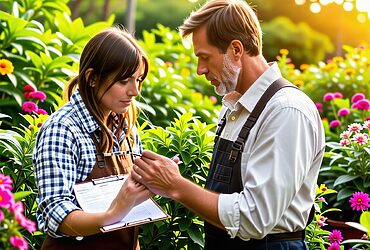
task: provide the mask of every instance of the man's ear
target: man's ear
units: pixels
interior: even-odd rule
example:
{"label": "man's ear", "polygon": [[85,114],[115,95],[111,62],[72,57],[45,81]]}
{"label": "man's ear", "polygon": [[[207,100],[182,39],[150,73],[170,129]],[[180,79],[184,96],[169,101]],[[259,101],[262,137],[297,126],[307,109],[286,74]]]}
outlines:
{"label": "man's ear", "polygon": [[240,59],[240,58],[243,54],[244,53],[244,49],[243,45],[240,40],[232,40],[229,45],[233,56],[234,56],[236,60]]}

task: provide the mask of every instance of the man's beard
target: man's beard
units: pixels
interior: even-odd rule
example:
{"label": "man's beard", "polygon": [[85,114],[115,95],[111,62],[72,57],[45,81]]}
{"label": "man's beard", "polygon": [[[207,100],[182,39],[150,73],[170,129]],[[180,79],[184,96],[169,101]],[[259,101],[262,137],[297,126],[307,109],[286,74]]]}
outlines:
{"label": "man's beard", "polygon": [[222,96],[236,90],[238,77],[239,77],[240,69],[238,66],[233,65],[231,60],[229,56],[225,53],[223,63],[223,67],[221,73],[221,80],[218,85],[219,86],[215,87],[215,91],[218,95]]}

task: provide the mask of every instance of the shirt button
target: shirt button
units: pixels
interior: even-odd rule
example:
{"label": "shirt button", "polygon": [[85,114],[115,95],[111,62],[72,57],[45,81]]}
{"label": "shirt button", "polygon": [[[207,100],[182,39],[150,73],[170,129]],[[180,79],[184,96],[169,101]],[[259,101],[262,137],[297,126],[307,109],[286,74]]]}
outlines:
{"label": "shirt button", "polygon": [[235,116],[231,116],[231,120],[233,121],[237,118]]}

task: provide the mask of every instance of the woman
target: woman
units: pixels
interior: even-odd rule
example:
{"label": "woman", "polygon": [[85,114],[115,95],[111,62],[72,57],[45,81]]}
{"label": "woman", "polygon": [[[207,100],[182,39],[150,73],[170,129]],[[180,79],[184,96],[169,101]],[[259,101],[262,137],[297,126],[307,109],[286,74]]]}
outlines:
{"label": "woman", "polygon": [[[99,230],[102,226],[118,222],[129,212],[131,208],[152,196],[152,193],[129,177],[107,211],[103,213],[88,213],[83,211],[78,207],[73,191],[73,184],[106,176],[129,173],[133,164],[134,154],[141,154],[142,150],[141,143],[135,126],[136,114],[134,99],[139,93],[143,82],[148,72],[148,60],[145,54],[136,41],[130,34],[117,27],[108,29],[96,35],[88,42],[81,55],[79,74],[71,82],[67,89],[69,101],[52,115],[45,123],[38,134],[33,155],[33,161],[36,179],[39,191],[38,197],[37,219],[41,230],[48,234],[41,249],[139,249],[137,238],[137,227],[130,228],[102,234]],[[116,154],[103,154],[112,152]]]}

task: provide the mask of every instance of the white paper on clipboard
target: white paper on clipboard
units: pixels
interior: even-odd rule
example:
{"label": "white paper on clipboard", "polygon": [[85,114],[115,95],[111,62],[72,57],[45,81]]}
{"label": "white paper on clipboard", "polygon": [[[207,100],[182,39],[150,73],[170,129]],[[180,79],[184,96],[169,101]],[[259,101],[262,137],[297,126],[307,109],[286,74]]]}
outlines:
{"label": "white paper on clipboard", "polygon": [[[103,212],[107,211],[111,203],[118,193],[121,187],[129,175],[117,175],[95,179],[89,182],[79,183],[74,185],[74,192],[77,200],[80,206],[84,211],[94,213]],[[121,221],[114,224],[105,226],[101,228],[101,232],[106,232],[132,226],[148,223],[169,218],[171,217],[163,211],[155,201],[151,199],[148,199],[132,208],[131,210]]]}

